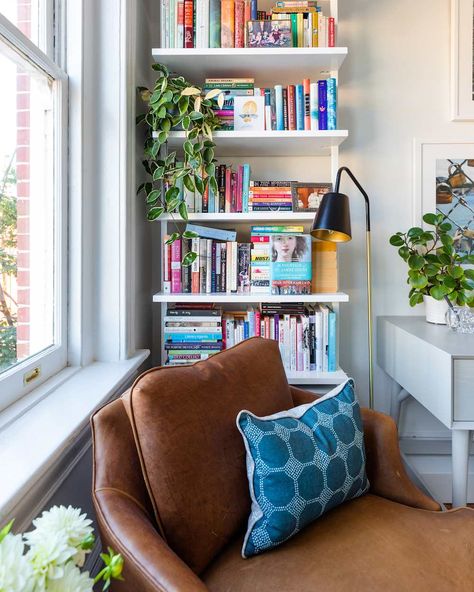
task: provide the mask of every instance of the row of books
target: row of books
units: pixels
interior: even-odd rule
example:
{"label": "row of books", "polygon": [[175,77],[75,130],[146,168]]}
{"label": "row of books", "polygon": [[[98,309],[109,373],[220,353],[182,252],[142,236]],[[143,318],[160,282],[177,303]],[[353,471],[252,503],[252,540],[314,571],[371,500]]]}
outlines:
{"label": "row of books", "polygon": [[[271,88],[254,87],[254,78],[229,78],[227,79],[206,79],[204,87],[204,93],[219,87],[226,95],[224,103],[221,107],[216,107],[215,113],[220,120],[222,130],[256,129],[269,130],[337,130],[337,82],[335,78],[323,79],[312,83],[310,79],[304,79],[301,84],[285,86],[278,84]],[[249,119],[249,96],[254,96],[250,125],[243,124]]]}
{"label": "row of books", "polygon": [[211,305],[178,305],[168,308],[164,321],[164,347],[166,354],[165,365],[178,365],[187,364],[206,359],[218,352],[233,346],[251,337],[258,336],[277,341],[285,369],[290,372],[332,372],[337,370],[337,319],[335,311],[325,305],[309,305],[300,303],[284,304],[262,303],[260,307],[251,307],[245,311],[224,311]]}
{"label": "row of books", "polygon": [[[224,293],[253,294],[275,294],[294,295],[311,293],[312,269],[311,236],[303,234],[304,226],[253,226],[251,230],[251,243],[237,242],[236,232],[188,224],[186,230],[199,235],[194,238],[181,238],[167,245],[168,236],[164,236],[163,261],[163,292],[167,294],[182,293],[205,294]],[[198,254],[191,265],[183,266],[182,262],[189,251]]]}
{"label": "row of books", "polygon": [[259,10],[257,0],[161,0],[161,45],[165,48],[217,48],[270,47],[334,47],[336,38],[335,19],[324,15],[317,3],[309,1],[298,4],[287,2],[277,2],[270,12]]}

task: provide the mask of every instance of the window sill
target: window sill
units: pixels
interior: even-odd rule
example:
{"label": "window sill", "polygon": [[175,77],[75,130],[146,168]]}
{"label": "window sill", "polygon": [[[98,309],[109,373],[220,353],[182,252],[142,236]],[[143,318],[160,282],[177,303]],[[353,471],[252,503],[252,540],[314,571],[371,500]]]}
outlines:
{"label": "window sill", "polygon": [[128,360],[115,363],[96,362],[84,368],[68,368],[56,378],[51,379],[52,386],[47,383],[39,388],[40,393],[31,393],[31,398],[25,407],[21,407],[21,400],[14,418],[12,409],[8,409],[0,414],[0,463],[2,484],[0,488],[0,524],[4,523],[7,517],[12,516],[18,503],[60,458],[66,449],[86,426],[92,413],[111,398],[134,374],[149,355],[148,350],[141,350]]}

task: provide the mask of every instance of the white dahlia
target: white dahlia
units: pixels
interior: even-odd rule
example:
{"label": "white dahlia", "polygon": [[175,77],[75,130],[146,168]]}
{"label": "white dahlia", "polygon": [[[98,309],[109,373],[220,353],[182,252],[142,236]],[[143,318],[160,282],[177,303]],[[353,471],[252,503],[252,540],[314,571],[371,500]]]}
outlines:
{"label": "white dahlia", "polygon": [[49,581],[47,591],[50,592],[92,592],[94,581],[89,576],[87,572],[82,573],[71,561],[64,566],[63,574],[61,578]]}
{"label": "white dahlia", "polygon": [[7,534],[0,542],[0,592],[30,592],[33,588],[33,569],[24,555],[24,544],[21,535]]}

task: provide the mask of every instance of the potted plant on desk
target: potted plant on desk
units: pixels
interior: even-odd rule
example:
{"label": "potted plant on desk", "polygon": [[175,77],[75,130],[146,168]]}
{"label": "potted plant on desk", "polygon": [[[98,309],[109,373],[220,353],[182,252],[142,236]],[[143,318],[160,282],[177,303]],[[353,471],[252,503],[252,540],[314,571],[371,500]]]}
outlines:
{"label": "potted plant on desk", "polygon": [[410,228],[406,233],[398,232],[390,237],[390,244],[398,248],[398,253],[409,266],[407,282],[410,286],[409,299],[410,306],[414,307],[421,302],[425,302],[426,312],[426,320],[431,323],[444,324],[448,306],[474,307],[474,269],[466,268],[466,264],[474,264],[474,254],[461,254],[456,250],[453,238],[450,234],[452,227],[441,214],[428,213],[423,216],[424,223],[434,229],[424,229],[420,227]]}

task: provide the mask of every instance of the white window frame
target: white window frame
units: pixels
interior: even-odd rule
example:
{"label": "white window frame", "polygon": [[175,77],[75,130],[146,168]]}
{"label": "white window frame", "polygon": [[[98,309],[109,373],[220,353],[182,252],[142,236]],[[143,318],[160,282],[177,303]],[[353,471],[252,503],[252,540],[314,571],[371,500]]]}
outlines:
{"label": "white window frame", "polygon": [[[10,21],[0,14],[0,38],[5,42],[20,56],[45,73],[52,81],[53,100],[54,186],[54,209],[56,218],[54,242],[55,306],[54,345],[30,357],[7,370],[0,375],[0,411],[28,393],[56,374],[67,365],[67,223],[67,193],[68,189],[67,174],[68,142],[68,76],[53,60],[53,42],[46,47],[51,56],[47,55],[34,44]],[[23,378],[37,368],[41,369],[38,377],[27,384]],[[54,29],[53,18],[46,24],[52,38]],[[45,0],[45,7],[49,8],[52,15],[54,0]],[[59,56],[60,44],[54,52]],[[57,2],[58,10],[61,3]]]}

